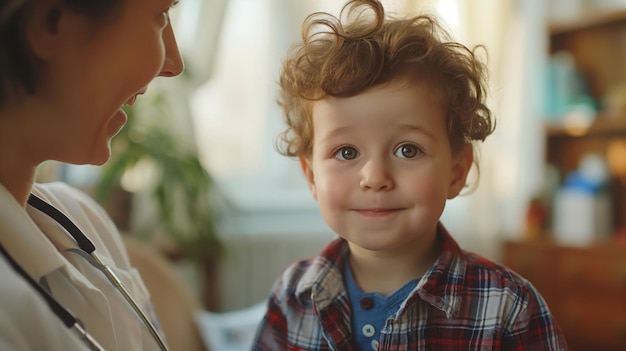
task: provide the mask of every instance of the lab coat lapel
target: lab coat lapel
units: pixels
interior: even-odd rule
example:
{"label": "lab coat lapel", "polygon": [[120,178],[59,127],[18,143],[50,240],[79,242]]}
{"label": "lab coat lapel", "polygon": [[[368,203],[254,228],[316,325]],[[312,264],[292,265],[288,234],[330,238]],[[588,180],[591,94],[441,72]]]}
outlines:
{"label": "lab coat lapel", "polygon": [[[4,186],[0,185],[0,243],[20,266],[34,279],[37,281],[42,277],[64,265],[62,258],[53,244],[43,234],[24,209],[7,190]],[[32,255],[37,255],[36,259]]]}

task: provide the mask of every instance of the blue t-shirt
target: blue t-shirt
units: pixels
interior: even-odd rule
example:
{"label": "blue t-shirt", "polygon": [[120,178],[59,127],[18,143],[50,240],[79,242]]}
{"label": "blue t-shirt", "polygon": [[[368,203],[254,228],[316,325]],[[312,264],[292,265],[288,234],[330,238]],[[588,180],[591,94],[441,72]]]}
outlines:
{"label": "blue t-shirt", "polygon": [[413,290],[419,281],[419,279],[415,279],[408,282],[387,297],[380,293],[374,292],[364,293],[358,286],[355,281],[350,268],[346,263],[344,270],[344,283],[346,286],[352,310],[352,325],[355,344],[359,350],[364,351],[377,350],[381,329],[385,326],[386,320],[398,310],[399,306]]}

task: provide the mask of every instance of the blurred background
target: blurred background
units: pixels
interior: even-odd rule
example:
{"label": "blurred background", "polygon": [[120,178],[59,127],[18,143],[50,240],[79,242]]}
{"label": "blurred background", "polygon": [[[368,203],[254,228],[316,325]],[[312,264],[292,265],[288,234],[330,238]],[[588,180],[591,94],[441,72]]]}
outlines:
{"label": "blurred background", "polygon": [[[626,337],[626,90],[626,0],[382,0],[387,10],[401,17],[423,13],[437,14],[457,40],[469,46],[484,45],[489,69],[489,103],[497,118],[497,129],[480,148],[480,175],[476,191],[448,202],[442,221],[462,246],[516,269],[538,287],[559,319],[574,350],[622,350]],[[300,38],[301,21],[311,12],[324,11],[337,14],[344,1],[328,0],[182,0],[171,15],[187,67],[182,77],[156,81],[130,111],[131,121],[114,142],[114,158],[104,167],[43,164],[39,173],[40,181],[62,180],[89,191],[105,205],[124,233],[141,238],[163,252],[207,312],[226,313],[247,308],[265,300],[275,278],[291,261],[315,255],[334,235],[325,225],[306,186],[297,162],[279,155],[274,148],[274,138],[283,128],[281,111],[276,103],[278,68],[289,46]]]}

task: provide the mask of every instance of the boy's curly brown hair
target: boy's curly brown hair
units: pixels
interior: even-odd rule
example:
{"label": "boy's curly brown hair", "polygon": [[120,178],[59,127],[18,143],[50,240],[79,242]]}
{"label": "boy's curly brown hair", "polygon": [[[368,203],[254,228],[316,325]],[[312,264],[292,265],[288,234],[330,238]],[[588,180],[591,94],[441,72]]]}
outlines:
{"label": "boy's curly brown hair", "polygon": [[287,127],[278,137],[276,147],[284,156],[311,157],[313,144],[312,104],[326,96],[347,97],[356,95],[371,87],[387,83],[396,78],[407,78],[413,81],[427,81],[432,87],[433,97],[446,109],[447,129],[451,147],[456,150],[468,143],[478,140],[483,141],[495,128],[490,109],[486,105],[486,68],[473,51],[461,44],[451,41],[449,36],[433,17],[424,15],[406,19],[386,18],[382,5],[377,0],[352,0],[345,5],[338,17],[322,12],[313,13],[307,17],[302,26],[302,42],[291,48],[283,64],[279,82],[281,88],[278,103],[283,108]]}

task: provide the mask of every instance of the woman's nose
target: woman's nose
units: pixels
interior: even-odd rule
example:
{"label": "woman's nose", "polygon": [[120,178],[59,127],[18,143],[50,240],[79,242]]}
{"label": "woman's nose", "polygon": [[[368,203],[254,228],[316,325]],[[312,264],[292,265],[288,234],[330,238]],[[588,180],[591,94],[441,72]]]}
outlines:
{"label": "woman's nose", "polygon": [[383,191],[393,189],[394,183],[388,168],[383,161],[368,161],[361,170],[361,177],[360,186],[361,190]]}
{"label": "woman's nose", "polygon": [[164,28],[163,33],[163,40],[165,48],[165,57],[163,65],[159,74],[159,76],[168,77],[173,77],[177,76],[182,73],[184,69],[184,65],[173,30],[171,24],[168,24],[166,28]]}

